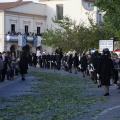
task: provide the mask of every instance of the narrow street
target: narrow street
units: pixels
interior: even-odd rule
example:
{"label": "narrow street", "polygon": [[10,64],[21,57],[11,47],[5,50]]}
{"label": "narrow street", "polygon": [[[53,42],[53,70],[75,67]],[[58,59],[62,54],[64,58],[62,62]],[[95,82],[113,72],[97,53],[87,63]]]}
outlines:
{"label": "narrow street", "polygon": [[[117,86],[113,85],[111,85],[110,90],[110,98],[109,96],[107,102],[102,103],[102,104],[98,102],[91,107],[93,108],[90,108],[94,113],[95,109],[101,110],[99,112],[99,114],[95,115],[90,118],[86,117],[88,115],[84,116],[85,117],[81,120],[93,120],[91,119],[98,120],[119,120],[120,118],[119,112],[120,110],[120,90],[117,89]],[[20,75],[19,76],[14,78],[14,80],[8,81],[7,80],[3,83],[0,83],[0,98],[7,99],[11,99],[16,96],[26,95],[31,94],[35,94],[32,90],[31,86],[34,85],[38,84],[37,80],[36,82],[36,77],[34,77],[28,74],[25,81],[22,81]],[[103,96],[104,92],[103,86],[102,88],[97,88],[97,85],[95,84],[90,80],[88,75],[85,79],[83,79],[81,74],[80,72],[77,74],[65,72],[66,71],[60,70],[60,71],[48,69],[33,68],[29,68],[29,71],[35,70],[34,71],[38,70],[49,73],[58,73],[62,75],[77,76],[81,79],[86,80],[85,81],[87,85],[91,84],[95,87],[91,88],[89,88],[88,93],[87,91],[86,96],[91,96],[96,95],[94,96],[99,97]],[[3,102],[4,103],[0,103],[1,108],[6,106],[7,104]],[[80,119],[76,119],[74,120],[78,120]]]}

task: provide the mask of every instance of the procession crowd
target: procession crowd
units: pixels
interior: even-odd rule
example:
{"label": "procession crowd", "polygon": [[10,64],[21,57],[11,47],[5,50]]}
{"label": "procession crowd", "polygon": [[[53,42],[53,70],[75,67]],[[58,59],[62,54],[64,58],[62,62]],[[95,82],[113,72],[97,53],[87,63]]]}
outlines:
{"label": "procession crowd", "polygon": [[90,79],[95,83],[96,83],[98,87],[105,86],[105,92],[104,96],[109,96],[109,87],[111,83],[110,82],[111,78],[113,83],[118,85],[118,88],[120,88],[119,75],[120,61],[117,55],[118,54],[111,54],[107,48],[102,50],[104,51],[101,53],[100,54],[97,50],[93,53],[90,52],[92,51],[89,51],[85,53],[83,52],[82,54],[78,53],[75,51],[70,51],[67,53],[62,54],[62,52],[57,52],[50,54],[48,53],[47,55],[45,51],[39,54],[39,56],[38,57],[35,53],[33,54],[23,52],[20,58],[16,58],[15,54],[13,53],[6,52],[0,53],[0,82],[4,82],[5,78],[6,79],[10,80],[15,78],[13,77],[21,73],[22,80],[24,81],[25,79],[25,74],[27,74],[27,73],[28,66],[32,67],[30,66],[36,67],[38,64],[40,68],[49,69],[54,69],[59,70],[64,69],[64,71],[71,73],[73,72],[75,74],[80,74],[77,72],[81,72],[82,73],[82,77],[86,78],[86,75],[89,75]]}

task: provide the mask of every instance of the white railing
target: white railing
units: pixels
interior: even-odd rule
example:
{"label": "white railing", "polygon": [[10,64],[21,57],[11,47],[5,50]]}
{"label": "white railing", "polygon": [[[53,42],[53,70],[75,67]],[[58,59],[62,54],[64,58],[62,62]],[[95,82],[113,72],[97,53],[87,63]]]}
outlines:
{"label": "white railing", "polygon": [[[12,41],[17,42],[18,40],[18,35],[12,35],[8,34],[7,36],[6,34],[6,41]],[[26,40],[30,42],[33,42],[34,38],[33,40],[33,36],[30,35],[26,37]]]}

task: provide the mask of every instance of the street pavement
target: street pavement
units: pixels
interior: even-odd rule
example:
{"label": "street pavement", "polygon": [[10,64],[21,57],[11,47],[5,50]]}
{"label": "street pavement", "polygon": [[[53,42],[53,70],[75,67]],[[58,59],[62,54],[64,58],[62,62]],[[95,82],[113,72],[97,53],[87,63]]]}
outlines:
{"label": "street pavement", "polygon": [[[110,88],[110,94],[108,102],[101,104],[98,103],[94,105],[93,109],[96,108],[102,108],[102,111],[96,116],[92,118],[84,118],[84,120],[120,120],[120,90],[118,90],[116,85],[111,85]],[[14,96],[18,96],[24,94],[32,94],[32,92],[28,92],[31,90],[30,85],[37,84],[37,82],[31,82],[34,81],[36,78],[33,76],[29,76],[31,75],[27,74],[26,79],[25,81],[22,81],[20,75],[16,77],[12,80],[5,80],[5,82],[4,83],[0,83],[0,97],[6,98],[10,98]],[[63,70],[44,69],[36,68],[30,67],[32,68],[29,68],[29,71],[32,70],[38,69],[45,72],[54,72],[59,73],[65,75],[70,75],[74,76],[74,75],[79,77],[82,78],[82,75],[79,71],[78,74],[70,73],[66,72]],[[97,84],[94,88],[90,88],[88,93],[86,94],[91,95],[103,96],[104,92],[104,88],[97,88]],[[86,80],[86,84],[94,84],[92,80],[89,79],[89,76],[83,79]],[[107,97],[109,96],[105,96],[103,97]]]}

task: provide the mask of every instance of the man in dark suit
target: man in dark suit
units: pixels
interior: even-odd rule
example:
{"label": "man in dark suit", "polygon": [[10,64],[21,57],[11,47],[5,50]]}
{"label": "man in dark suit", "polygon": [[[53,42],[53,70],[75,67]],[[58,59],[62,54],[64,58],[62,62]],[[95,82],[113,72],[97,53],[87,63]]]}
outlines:
{"label": "man in dark suit", "polygon": [[3,52],[2,57],[3,63],[2,76],[2,81],[3,83],[5,79],[5,75],[7,71],[8,67],[8,57],[6,56],[6,52]]}
{"label": "man in dark suit", "polygon": [[0,66],[0,82],[2,82],[2,74],[3,64],[2,60],[3,62],[2,57],[2,53],[0,51],[0,63],[1,61]]}
{"label": "man in dark suit", "polygon": [[60,70],[61,66],[61,57],[59,53],[56,55],[56,61],[57,69]]}
{"label": "man in dark suit", "polygon": [[49,52],[46,56],[46,60],[47,68],[50,68],[50,64],[51,58],[50,60],[50,55]]}

